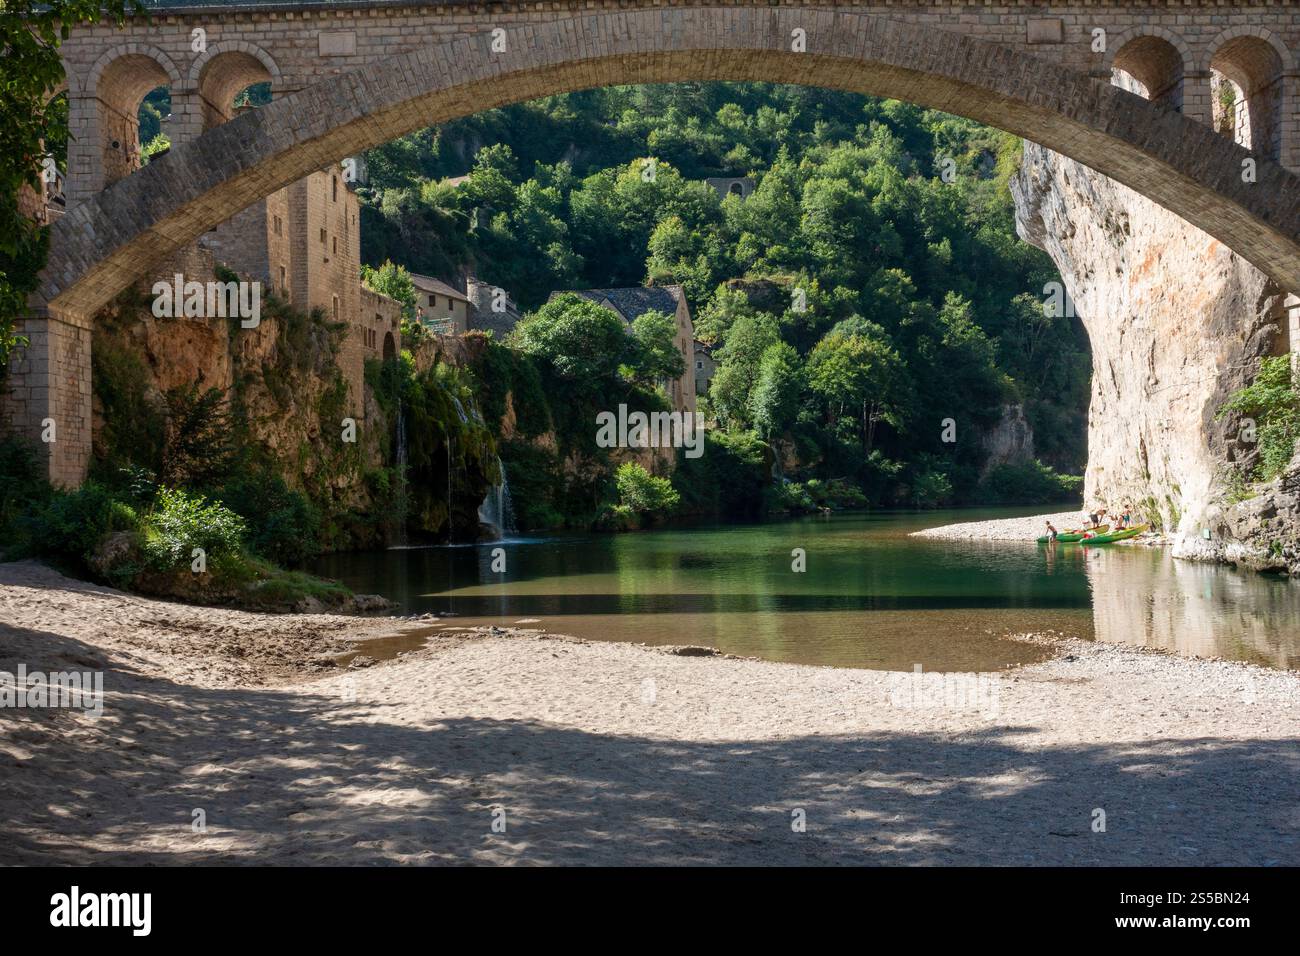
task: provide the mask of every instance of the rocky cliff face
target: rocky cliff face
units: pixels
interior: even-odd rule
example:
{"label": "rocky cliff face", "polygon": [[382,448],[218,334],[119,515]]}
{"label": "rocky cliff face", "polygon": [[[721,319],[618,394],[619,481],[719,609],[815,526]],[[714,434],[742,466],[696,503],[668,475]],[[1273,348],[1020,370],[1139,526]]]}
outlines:
{"label": "rocky cliff face", "polygon": [[[390,425],[367,388],[362,409],[348,408],[346,387],[336,363],[341,333],[323,321],[264,306],[262,321],[255,329],[232,329],[228,318],[154,318],[149,310],[149,298],[142,289],[125,294],[96,319],[93,344],[94,468],[113,468],[125,462],[156,468],[166,417],[166,395],[174,389],[218,390],[228,401],[240,451],[265,462],[292,488],[305,492],[322,513],[329,528],[326,549],[373,546],[383,543],[390,508],[365,478],[385,464],[383,436]],[[206,282],[216,278],[210,260],[190,262],[186,273]],[[344,417],[357,421],[357,442],[349,444],[341,440]]]}
{"label": "rocky cliff face", "polygon": [[1255,268],[1209,236],[1122,185],[1042,147],[1026,143],[1021,171],[1012,181],[1020,235],[1052,256],[1091,340],[1093,367],[1085,496],[1088,505],[1115,508],[1127,502],[1162,525],[1174,540],[1175,554],[1300,571],[1300,456],[1285,476],[1243,501],[1234,501],[1228,485],[1234,463],[1248,462],[1255,451],[1240,439],[1240,422],[1215,415],[1229,394],[1248,383],[1262,357],[1289,348],[1283,292]]}

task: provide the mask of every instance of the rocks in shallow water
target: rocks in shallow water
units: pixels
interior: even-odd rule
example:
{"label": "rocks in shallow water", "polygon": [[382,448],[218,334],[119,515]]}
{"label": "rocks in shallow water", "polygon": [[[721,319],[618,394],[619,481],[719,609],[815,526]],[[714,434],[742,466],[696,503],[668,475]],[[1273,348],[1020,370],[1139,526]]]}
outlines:
{"label": "rocks in shallow water", "polygon": [[348,669],[361,669],[373,666],[379,662],[376,659],[363,654],[359,654],[350,661],[347,665]]}

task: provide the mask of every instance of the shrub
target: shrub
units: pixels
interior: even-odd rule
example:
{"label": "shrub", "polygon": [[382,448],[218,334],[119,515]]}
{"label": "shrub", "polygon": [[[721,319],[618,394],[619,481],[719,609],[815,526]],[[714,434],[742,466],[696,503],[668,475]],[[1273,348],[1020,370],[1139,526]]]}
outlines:
{"label": "shrub", "polygon": [[161,489],[154,510],[145,521],[143,549],[147,564],[153,570],[170,571],[190,564],[194,548],[202,548],[210,562],[237,557],[241,554],[247,527],[241,517],[219,502],[210,502],[203,497],[175,489]]}
{"label": "shrub", "polygon": [[88,481],[75,491],[55,492],[48,504],[33,520],[32,544],[35,552],[59,562],[69,563],[83,572],[101,540],[110,533],[136,530],[141,522],[137,513],[128,505],[117,498],[103,485],[95,481]]}
{"label": "shrub", "polygon": [[46,478],[34,446],[27,441],[16,437],[0,438],[0,557],[16,554],[26,550],[30,538],[31,528],[27,516],[40,509],[53,493]]}
{"label": "shrub", "polygon": [[168,484],[200,484],[218,480],[228,474],[233,464],[234,456],[232,441],[233,428],[225,395],[221,390],[213,387],[201,392],[196,384],[170,389],[166,394],[167,415],[161,467],[161,479]]}
{"label": "shrub", "polygon": [[1039,460],[1019,464],[1004,464],[991,469],[985,477],[978,490],[978,497],[981,502],[991,504],[1037,504],[1061,502],[1076,499],[1081,493],[1083,480],[1082,476],[1061,475]]}
{"label": "shrub", "polygon": [[1232,412],[1257,418],[1255,437],[1257,441],[1259,458],[1251,476],[1255,481],[1268,481],[1282,474],[1295,453],[1300,436],[1300,395],[1297,391],[1289,355],[1263,358],[1259,372],[1252,384],[1233,393],[1216,413],[1216,420]]}
{"label": "shrub", "polygon": [[638,463],[627,462],[619,467],[615,475],[615,480],[621,504],[635,513],[651,517],[662,516],[674,511],[680,503],[680,496],[668,479],[654,476]]}
{"label": "shrub", "polygon": [[951,498],[953,490],[952,483],[946,474],[934,468],[929,468],[918,473],[912,484],[912,503],[919,508],[935,508],[947,503]]}
{"label": "shrub", "polygon": [[805,485],[808,494],[816,506],[834,509],[859,508],[865,507],[868,502],[866,496],[861,488],[841,478],[825,480],[809,479]]}
{"label": "shrub", "polygon": [[681,495],[684,509],[692,513],[716,515],[731,518],[757,518],[764,510],[766,492],[771,487],[772,449],[752,432],[726,432],[709,429],[705,434],[704,453],[696,458],[679,457],[678,466],[673,476],[673,485]]}
{"label": "shrub", "polygon": [[302,493],[288,487],[281,477],[269,472],[240,477],[222,487],[219,496],[224,504],[244,519],[249,530],[246,541],[248,547],[257,554],[281,566],[299,566],[320,554],[321,514],[314,504]]}
{"label": "shrub", "polygon": [[790,482],[777,485],[773,494],[773,509],[797,514],[815,511],[819,508],[808,489],[808,485]]}

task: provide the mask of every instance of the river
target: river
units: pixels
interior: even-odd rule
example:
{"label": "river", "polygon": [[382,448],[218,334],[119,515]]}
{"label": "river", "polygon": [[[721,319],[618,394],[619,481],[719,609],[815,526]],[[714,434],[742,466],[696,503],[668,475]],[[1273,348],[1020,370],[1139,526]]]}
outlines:
{"label": "river", "polygon": [[595,640],[714,646],[725,653],[798,663],[897,670],[995,670],[1044,658],[1049,650],[1008,637],[1033,631],[1158,648],[1184,655],[1236,659],[1279,668],[1300,668],[1300,583],[1219,566],[1176,561],[1161,549],[996,542],[958,542],[908,537],[909,532],[948,523],[1033,514],[1042,507],[905,513],[840,514],[757,524],[675,528],[631,534],[556,534],[463,546],[411,548],[329,555],[314,569],[361,592],[382,594],[398,602],[402,613],[451,612],[457,624],[518,624]]}

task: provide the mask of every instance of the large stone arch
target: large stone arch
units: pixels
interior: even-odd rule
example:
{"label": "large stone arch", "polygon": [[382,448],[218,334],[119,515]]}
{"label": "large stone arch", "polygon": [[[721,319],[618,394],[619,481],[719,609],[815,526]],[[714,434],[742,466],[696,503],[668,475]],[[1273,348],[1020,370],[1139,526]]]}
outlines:
{"label": "large stone arch", "polygon": [[1286,45],[1277,35],[1262,27],[1244,26],[1236,26],[1222,30],[1204,49],[1198,65],[1199,72],[1208,72],[1216,53],[1229,41],[1242,37],[1255,37],[1272,46],[1278,57],[1284,74],[1295,70],[1294,58]]}
{"label": "large stone arch", "polygon": [[[173,252],[249,204],[331,162],[430,124],[542,95],[614,84],[698,80],[769,81],[835,88],[907,100],[995,125],[1067,155],[1135,189],[1216,237],[1290,289],[1300,290],[1300,180],[1275,164],[1260,161],[1254,183],[1242,181],[1243,149],[1184,116],[1037,57],[965,36],[874,16],[792,8],[667,8],[578,16],[512,29],[506,53],[494,53],[489,29],[329,79],[215,128],[75,208],[54,227],[54,250],[39,295],[54,310],[87,317]],[[792,52],[792,35],[805,30],[806,52]]]}

